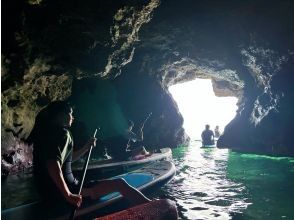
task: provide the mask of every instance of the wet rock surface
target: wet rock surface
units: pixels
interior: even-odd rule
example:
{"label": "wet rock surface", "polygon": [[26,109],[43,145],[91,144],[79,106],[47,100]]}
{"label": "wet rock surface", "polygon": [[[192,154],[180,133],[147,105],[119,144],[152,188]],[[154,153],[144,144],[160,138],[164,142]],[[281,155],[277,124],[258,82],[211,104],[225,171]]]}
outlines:
{"label": "wet rock surface", "polygon": [[90,78],[109,81],[113,84],[117,95],[115,100],[122,110],[123,121],[130,118],[139,123],[145,112],[155,112],[154,116],[146,127],[147,143],[156,146],[174,146],[189,141],[182,127],[183,120],[167,88],[174,84],[200,78],[212,79],[215,93],[219,96],[238,96],[238,112],[235,118],[226,128],[218,143],[218,147],[230,148],[242,151],[266,154],[294,156],[294,150],[292,146],[291,134],[293,130],[293,86],[294,40],[293,26],[294,6],[292,1],[221,1],[161,1],[156,0],[144,1],[28,1],[6,1],[3,5],[3,30],[1,58],[2,66],[2,85],[1,98],[2,116],[1,120],[2,132],[2,149],[7,149],[7,134],[11,134],[15,137],[25,139],[31,131],[37,113],[52,101],[67,99],[80,92],[72,86],[80,80]]}
{"label": "wet rock surface", "polygon": [[1,157],[1,176],[4,177],[10,174],[15,174],[19,172],[23,171],[31,167],[32,165],[32,154],[33,148],[20,139],[16,138],[11,134],[8,133],[6,139],[5,137],[5,142],[2,142]]}

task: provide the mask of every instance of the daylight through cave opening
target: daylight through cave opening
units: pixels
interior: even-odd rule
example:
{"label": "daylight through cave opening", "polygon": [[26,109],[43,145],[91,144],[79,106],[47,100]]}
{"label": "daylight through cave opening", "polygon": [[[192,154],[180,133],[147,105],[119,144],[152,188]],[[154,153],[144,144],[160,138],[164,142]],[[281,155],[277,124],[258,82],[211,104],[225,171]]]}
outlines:
{"label": "daylight through cave opening", "polygon": [[212,83],[210,79],[197,79],[192,81],[191,81],[174,85],[169,87],[169,90],[177,104],[180,111],[184,119],[184,123],[183,126],[187,134],[190,136],[191,140],[199,140],[201,136],[201,133],[207,123],[208,124],[213,131],[217,124],[220,128],[221,133],[227,124],[235,117],[237,109],[237,103],[238,99],[235,97],[216,97],[212,87]]}

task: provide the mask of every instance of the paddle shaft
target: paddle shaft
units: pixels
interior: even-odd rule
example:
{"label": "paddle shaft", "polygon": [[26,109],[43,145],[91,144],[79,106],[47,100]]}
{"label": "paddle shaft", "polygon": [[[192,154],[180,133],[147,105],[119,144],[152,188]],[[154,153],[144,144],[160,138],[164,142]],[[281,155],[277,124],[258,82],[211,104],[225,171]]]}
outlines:
{"label": "paddle shaft", "polygon": [[141,127],[141,130],[144,128],[145,124],[152,114],[152,113],[151,111],[144,121]]}
{"label": "paddle shaft", "polygon": [[[80,195],[83,187],[85,177],[89,161],[91,154],[91,150],[92,152],[93,145],[91,145],[91,146],[88,153],[87,157],[86,162],[84,165],[83,171],[83,175],[80,183],[78,194]],[[74,219],[77,208],[74,208],[71,214],[69,219],[72,220]],[[95,139],[97,131],[97,130],[96,128],[93,136]]]}

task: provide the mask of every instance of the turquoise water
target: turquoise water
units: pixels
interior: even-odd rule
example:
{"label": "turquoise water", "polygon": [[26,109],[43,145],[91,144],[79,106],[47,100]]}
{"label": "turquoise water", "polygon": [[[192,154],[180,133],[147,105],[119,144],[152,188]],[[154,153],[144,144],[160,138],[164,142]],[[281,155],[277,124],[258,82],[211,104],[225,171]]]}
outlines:
{"label": "turquoise water", "polygon": [[181,220],[182,219],[258,219],[266,220],[287,219],[294,219],[294,158],[278,158],[263,156],[237,153],[224,149],[200,149],[201,143],[195,141],[188,147],[180,147],[173,150],[173,156],[177,171],[175,178],[158,193],[157,197],[164,197],[174,200],[177,204]]}
{"label": "turquoise water", "polygon": [[[278,158],[248,154],[243,154],[229,151],[225,149],[202,149],[200,142],[193,142],[189,147],[180,147],[173,150],[173,157],[177,169],[177,173],[173,180],[156,192],[152,196],[156,198],[168,198],[176,202],[181,219],[205,220],[210,219],[217,219],[224,220],[228,219],[245,220],[294,220],[294,158]],[[12,207],[34,201],[36,195],[32,194],[32,186],[31,179],[24,175],[16,175],[1,183],[2,188],[1,203],[2,209]]]}

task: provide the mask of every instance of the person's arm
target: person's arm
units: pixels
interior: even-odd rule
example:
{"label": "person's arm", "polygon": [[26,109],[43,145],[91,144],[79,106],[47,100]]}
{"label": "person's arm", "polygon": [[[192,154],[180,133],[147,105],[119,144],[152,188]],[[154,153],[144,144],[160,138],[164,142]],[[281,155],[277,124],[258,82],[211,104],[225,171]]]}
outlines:
{"label": "person's arm", "polygon": [[137,140],[135,141],[140,141],[138,142],[143,141],[144,137],[143,132],[143,127],[145,126],[142,126],[139,130],[139,132],[137,136]]}
{"label": "person's arm", "polygon": [[76,161],[77,160],[82,156],[89,150],[91,146],[94,146],[95,148],[96,144],[96,140],[98,139],[94,138],[91,138],[83,147],[75,151],[73,151],[73,161]]}
{"label": "person's arm", "polygon": [[46,164],[49,175],[68,203],[72,204],[74,206],[78,207],[80,206],[82,201],[82,197],[81,195],[73,194],[70,191],[64,179],[59,161],[51,159],[52,160],[48,160]]}

